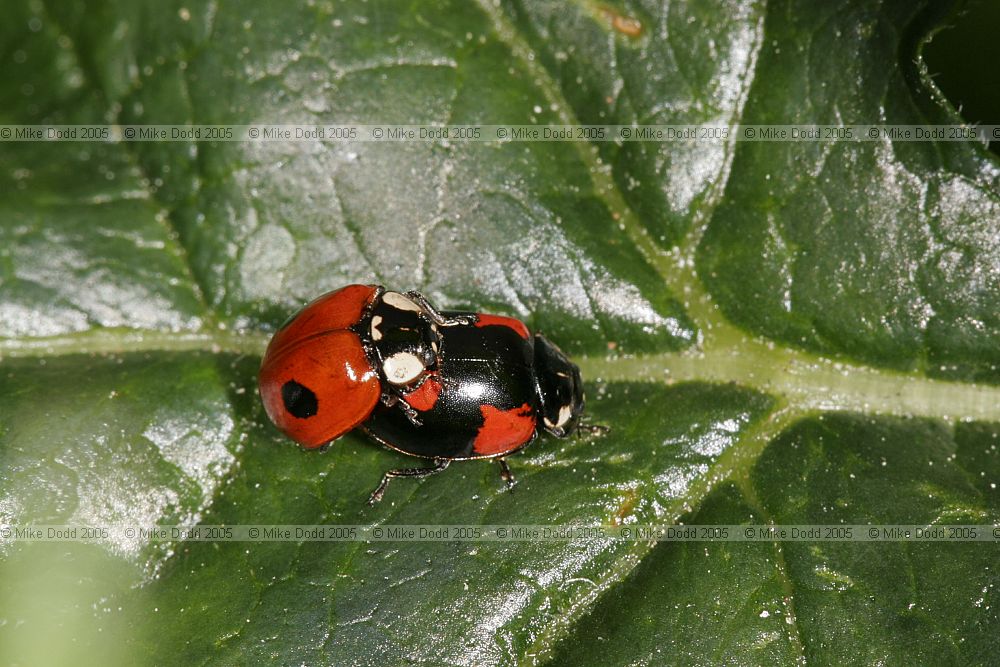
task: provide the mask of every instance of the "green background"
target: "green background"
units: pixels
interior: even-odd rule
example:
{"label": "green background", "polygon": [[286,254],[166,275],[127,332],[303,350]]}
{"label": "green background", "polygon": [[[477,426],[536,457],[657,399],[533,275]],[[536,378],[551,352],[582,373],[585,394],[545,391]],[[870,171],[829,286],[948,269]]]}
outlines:
{"label": "green background", "polygon": [[[0,524],[301,524],[566,523],[988,524],[1000,521],[1000,167],[984,145],[952,142],[776,143],[224,142],[0,143]],[[139,537],[95,544],[0,542],[0,661],[9,664],[740,664],[995,664],[999,551],[996,544],[524,542],[498,543],[151,543]],[[996,85],[963,85],[958,60],[988,84],[990,35],[973,29],[993,9],[927,2],[694,1],[688,2],[309,2],[305,3],[33,2],[10,5],[0,26],[0,123],[371,123],[532,124],[955,123],[967,101],[968,121],[998,121]],[[323,453],[301,451],[269,425],[256,396],[255,372],[270,332],[306,300],[350,281],[421,290],[438,306],[512,314],[547,334],[578,361],[587,380],[588,414],[610,433],[539,441],[512,461],[518,492],[506,494],[492,465],[466,463],[422,482],[396,482],[375,509],[363,502],[384,470],[412,462],[350,434]],[[965,21],[936,51],[924,45],[943,25]]]}

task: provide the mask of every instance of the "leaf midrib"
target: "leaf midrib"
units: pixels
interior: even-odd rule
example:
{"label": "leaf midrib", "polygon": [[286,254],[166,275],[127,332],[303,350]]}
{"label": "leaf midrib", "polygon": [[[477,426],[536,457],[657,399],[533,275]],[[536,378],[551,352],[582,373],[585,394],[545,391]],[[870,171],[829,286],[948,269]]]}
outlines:
{"label": "leaf midrib", "polygon": [[[879,415],[934,418],[951,422],[975,420],[1000,422],[1000,386],[930,378],[918,373],[885,369],[833,359],[802,350],[788,348],[744,334],[738,340],[721,342],[706,348],[644,355],[608,357],[594,356],[574,357],[586,379],[593,381],[634,381],[669,385],[681,382],[733,383],[781,398],[794,410],[826,412],[847,411]],[[6,358],[37,358],[74,355],[97,355],[166,352],[193,352],[223,355],[262,356],[271,332],[219,328],[177,332],[124,329],[100,329],[50,337],[0,339],[0,362]]]}

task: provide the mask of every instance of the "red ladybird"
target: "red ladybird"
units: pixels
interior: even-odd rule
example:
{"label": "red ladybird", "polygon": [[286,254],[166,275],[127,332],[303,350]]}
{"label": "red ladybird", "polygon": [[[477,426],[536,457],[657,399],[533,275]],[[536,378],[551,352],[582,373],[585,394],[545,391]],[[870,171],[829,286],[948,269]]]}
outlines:
{"label": "red ladybird", "polygon": [[268,415],[281,431],[306,448],[319,448],[355,428],[360,428],[381,444],[407,454],[434,460],[432,467],[389,470],[369,499],[378,502],[392,477],[421,477],[444,470],[452,460],[494,458],[500,463],[502,476],[509,485],[514,483],[504,458],[532,442],[540,428],[560,438],[576,429],[584,401],[579,368],[541,334],[531,335],[524,323],[512,318],[474,313],[439,313],[419,292],[398,293],[373,285],[351,285],[322,296],[305,307],[274,335],[264,356],[259,377],[260,393]]}

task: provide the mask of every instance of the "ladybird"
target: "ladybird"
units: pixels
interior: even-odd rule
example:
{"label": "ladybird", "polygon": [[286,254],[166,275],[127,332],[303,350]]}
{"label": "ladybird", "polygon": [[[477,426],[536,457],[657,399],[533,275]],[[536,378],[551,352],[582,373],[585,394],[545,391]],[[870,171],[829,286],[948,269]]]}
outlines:
{"label": "ladybird", "polygon": [[553,343],[515,318],[479,313],[439,312],[420,292],[395,292],[376,285],[350,285],[317,298],[288,320],[273,336],[264,355],[259,374],[259,392],[268,417],[286,435],[307,449],[321,448],[353,429],[360,429],[381,445],[403,453],[432,460],[432,466],[389,470],[368,499],[372,505],[381,499],[391,478],[423,477],[443,471],[454,460],[493,459],[499,463],[501,477],[511,489],[515,483],[505,458],[530,444],[542,430],[561,438],[576,430],[585,404],[580,371]]}

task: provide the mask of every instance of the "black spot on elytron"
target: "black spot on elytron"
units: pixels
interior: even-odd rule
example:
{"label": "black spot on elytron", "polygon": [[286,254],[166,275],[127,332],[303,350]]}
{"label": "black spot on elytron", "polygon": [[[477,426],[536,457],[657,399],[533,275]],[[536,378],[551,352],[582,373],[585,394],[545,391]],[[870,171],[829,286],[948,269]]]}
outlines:
{"label": "black spot on elytron", "polygon": [[285,409],[294,416],[301,419],[305,419],[313,416],[317,413],[318,407],[317,397],[313,391],[294,380],[289,380],[282,387],[282,397]]}

